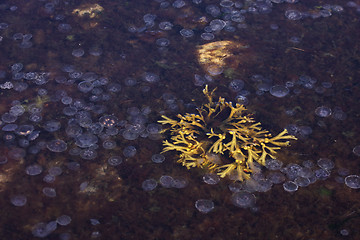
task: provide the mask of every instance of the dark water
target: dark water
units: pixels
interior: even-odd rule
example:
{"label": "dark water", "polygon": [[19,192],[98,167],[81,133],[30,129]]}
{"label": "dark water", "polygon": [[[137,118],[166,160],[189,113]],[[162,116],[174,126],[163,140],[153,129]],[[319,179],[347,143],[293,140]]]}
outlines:
{"label": "dark water", "polygon": [[[359,239],[360,205],[358,178],[354,177],[353,188],[348,187],[350,179],[346,176],[359,174],[359,131],[360,2],[334,1],[145,1],[51,1],[3,1],[0,5],[0,111],[1,117],[0,162],[1,239],[287,239]],[[222,178],[218,184],[207,184],[203,181],[204,171],[200,169],[187,169],[176,163],[177,152],[166,152],[163,163],[155,163],[152,157],[162,151],[162,138],[158,131],[161,115],[173,116],[192,112],[207,101],[201,92],[205,85],[217,89],[216,94],[230,101],[244,103],[257,121],[274,134],[286,128],[299,139],[280,151],[276,158],[284,163],[280,172],[266,168],[246,184]],[[256,204],[243,208],[233,205],[236,192],[245,190],[256,199]],[[275,173],[280,183],[265,190],[259,185]],[[290,193],[284,189],[296,186],[288,181],[309,185]],[[298,178],[298,170],[307,166],[309,177]],[[234,89],[234,79],[241,79],[244,83],[243,89]],[[209,50],[204,47],[216,42],[219,46]],[[319,164],[318,159],[325,159],[326,166]],[[166,176],[176,179],[177,186]],[[204,58],[203,53],[216,52]]]}

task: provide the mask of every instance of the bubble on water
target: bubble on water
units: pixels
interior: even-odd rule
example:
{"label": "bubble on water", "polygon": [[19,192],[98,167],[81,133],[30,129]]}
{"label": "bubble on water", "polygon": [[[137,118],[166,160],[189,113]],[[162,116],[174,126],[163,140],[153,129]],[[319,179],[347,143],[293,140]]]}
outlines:
{"label": "bubble on water", "polygon": [[72,220],[70,216],[66,215],[61,215],[63,216],[59,216],[56,220],[57,224],[62,225],[60,226],[65,226],[69,224],[70,224],[71,220]]}
{"label": "bubble on water", "polygon": [[212,185],[216,184],[220,181],[220,177],[215,173],[207,173],[209,174],[205,174],[203,177],[203,181],[208,184]]}
{"label": "bubble on water", "polygon": [[245,191],[241,191],[234,193],[231,198],[232,203],[237,207],[246,208],[254,207],[256,202],[256,199],[254,195],[249,192]]}
{"label": "bubble on water", "polygon": [[42,174],[43,169],[41,165],[37,164],[33,164],[28,166],[27,166],[25,170],[26,174],[30,175],[31,176],[35,176],[40,174],[41,172]]}
{"label": "bubble on water", "polygon": [[329,170],[333,169],[335,165],[334,162],[327,158],[320,158],[317,162],[318,166],[323,169],[325,170]]}
{"label": "bubble on water", "polygon": [[174,181],[173,177],[166,175],[164,175],[160,177],[159,181],[161,186],[165,188],[169,188],[173,187]]}
{"label": "bubble on water", "polygon": [[52,140],[48,142],[46,146],[50,151],[55,152],[63,152],[67,150],[67,145],[64,141],[59,139],[54,139],[56,140]]}
{"label": "bubble on water", "polygon": [[123,161],[121,157],[119,156],[111,156],[107,161],[109,165],[113,166],[117,166],[121,164]]}
{"label": "bubble on water", "polygon": [[354,147],[352,151],[355,155],[360,157],[360,145],[358,145]]}
{"label": "bubble on water", "polygon": [[195,204],[196,209],[202,213],[208,213],[213,210],[215,206],[213,201],[208,199],[200,199],[196,201]]}
{"label": "bubble on water", "polygon": [[53,198],[56,197],[56,190],[54,188],[48,187],[44,187],[42,190],[42,191],[45,196]]}
{"label": "bubble on water", "polygon": [[288,181],[284,183],[283,186],[284,190],[288,192],[294,192],[298,190],[298,186],[295,182],[291,181]]}
{"label": "bubble on water", "polygon": [[142,182],[142,187],[144,191],[150,191],[154,190],[157,186],[157,181],[154,179],[147,179]]}
{"label": "bubble on water", "polygon": [[15,195],[10,198],[11,203],[15,206],[19,207],[24,206],[27,202],[27,197],[25,195],[19,194],[20,195]]}
{"label": "bubble on water", "polygon": [[315,109],[315,114],[320,117],[329,117],[332,113],[331,109],[329,107],[323,106],[321,106]]}
{"label": "bubble on water", "polygon": [[302,17],[302,13],[300,11],[296,10],[287,10],[285,13],[285,17],[290,20],[300,20]]}
{"label": "bubble on water", "polygon": [[151,158],[152,162],[157,163],[161,163],[165,161],[165,156],[161,154],[153,154]]}
{"label": "bubble on water", "polygon": [[284,97],[289,93],[289,89],[285,86],[281,85],[275,85],[270,88],[270,94],[276,97],[280,98]]}
{"label": "bubble on water", "polygon": [[347,186],[353,189],[359,189],[360,187],[360,177],[357,175],[350,175],[345,178],[345,182],[346,186]]}

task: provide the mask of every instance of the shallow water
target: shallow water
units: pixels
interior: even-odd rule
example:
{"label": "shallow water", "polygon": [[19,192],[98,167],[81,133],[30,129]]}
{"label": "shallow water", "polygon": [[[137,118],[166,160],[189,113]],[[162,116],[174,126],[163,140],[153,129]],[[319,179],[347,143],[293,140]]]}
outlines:
{"label": "shallow water", "polygon": [[[81,2],[29,0],[3,1],[0,5],[0,169],[1,239],[293,239],[360,239],[359,150],[359,68],[360,34],[359,30],[360,2],[332,1],[205,1],[166,1],[158,0]],[[264,128],[275,134],[286,128],[299,139],[277,153],[277,161],[269,161],[260,174],[255,174],[245,183],[234,182],[227,178],[219,180],[202,169],[188,169],[176,163],[178,156],[176,152],[166,152],[161,156],[163,135],[159,134],[161,114],[174,118],[177,114],[194,113],[206,100],[202,93],[206,84],[227,101],[243,103]]]}

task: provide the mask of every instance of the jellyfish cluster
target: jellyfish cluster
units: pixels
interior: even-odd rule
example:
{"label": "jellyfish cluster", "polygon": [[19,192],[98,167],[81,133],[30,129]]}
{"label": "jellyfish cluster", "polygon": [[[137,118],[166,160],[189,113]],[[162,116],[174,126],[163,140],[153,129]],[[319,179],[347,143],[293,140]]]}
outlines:
{"label": "jellyfish cluster", "polygon": [[[161,239],[175,237],[188,240],[186,227],[201,225],[201,229],[216,229],[217,224],[180,222],[181,228],[172,221],[166,228],[174,235],[162,235],[146,224],[152,214],[161,217],[160,210],[172,216],[163,219],[212,217],[219,220],[237,212],[258,213],[266,205],[263,197],[276,193],[279,198],[296,197],[312,189],[325,188],[346,194],[356,193],[360,187],[359,169],[356,164],[360,156],[356,119],[358,107],[352,101],[358,90],[354,53],[357,46],[357,31],[346,40],[334,34],[359,20],[360,1],[332,2],[289,0],[177,0],[105,1],[97,3],[75,3],[59,0],[45,1],[5,0],[0,6],[0,186],[1,202],[5,212],[0,218],[0,224],[15,221],[11,213],[15,213],[17,225],[9,224],[9,229],[17,229],[0,236],[9,239],[52,238],[61,240],[113,238],[107,227],[112,226],[123,239],[144,237]],[[345,237],[354,233],[342,225],[337,234]],[[131,227],[127,222],[139,222],[140,228]],[[208,89],[217,89],[218,101]],[[342,52],[349,44],[353,49]]]}

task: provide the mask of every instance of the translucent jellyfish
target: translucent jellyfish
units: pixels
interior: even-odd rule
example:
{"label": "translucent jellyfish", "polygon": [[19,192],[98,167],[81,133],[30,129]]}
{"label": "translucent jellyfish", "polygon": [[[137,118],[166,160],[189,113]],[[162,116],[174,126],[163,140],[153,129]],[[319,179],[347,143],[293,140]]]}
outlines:
{"label": "translucent jellyfish", "polygon": [[310,182],[309,178],[298,176],[298,177],[294,179],[294,183],[299,186],[301,187],[305,187],[309,185],[310,183]]}
{"label": "translucent jellyfish", "polygon": [[9,113],[5,113],[1,116],[1,120],[6,123],[12,123],[16,121],[17,120],[17,116],[13,115]]}
{"label": "translucent jellyfish", "polygon": [[315,171],[315,175],[317,179],[323,180],[327,179],[330,175],[330,172],[324,169],[318,169],[316,170]]}
{"label": "translucent jellyfish", "polygon": [[96,158],[97,156],[97,151],[96,153],[95,149],[87,148],[88,149],[83,149],[80,153],[80,157],[86,160],[92,160]]}
{"label": "translucent jellyfish", "polygon": [[254,195],[246,191],[239,191],[241,192],[237,192],[232,195],[231,200],[234,205],[238,207],[245,208],[249,208],[254,206],[256,202],[256,199]]}
{"label": "translucent jellyfish", "polygon": [[48,236],[50,234],[55,230],[53,224],[50,224],[50,225],[46,223],[40,222],[41,223],[37,223],[32,229],[32,233],[34,237],[44,238]]}
{"label": "translucent jellyfish", "polygon": [[126,130],[122,132],[122,137],[123,135],[124,139],[129,140],[134,140],[138,138],[139,134],[139,133],[131,131],[132,130]]}
{"label": "translucent jellyfish", "polygon": [[91,47],[89,50],[89,54],[93,56],[98,56],[102,55],[103,51],[100,47],[94,46],[95,47]]}
{"label": "translucent jellyfish", "polygon": [[353,148],[353,152],[356,156],[360,156],[360,145],[358,145]]}
{"label": "translucent jellyfish", "polygon": [[245,84],[243,80],[237,79],[232,80],[229,84],[229,89],[233,92],[238,92],[242,90]]}
{"label": "translucent jellyfish", "polygon": [[43,170],[42,166],[38,164],[33,164],[28,166],[27,166],[25,170],[26,174],[27,174],[31,176],[35,176],[40,174]]}
{"label": "translucent jellyfish", "polygon": [[190,29],[181,29],[180,31],[180,35],[186,38],[189,38],[194,36],[194,31]]}
{"label": "translucent jellyfish", "polygon": [[290,20],[300,20],[302,17],[302,13],[300,11],[296,10],[287,10],[285,13],[285,17]]}
{"label": "translucent jellyfish", "polygon": [[330,108],[325,106],[321,106],[315,109],[315,114],[320,117],[328,117],[330,116],[332,112]]}
{"label": "translucent jellyfish", "polygon": [[137,80],[133,78],[128,78],[124,80],[125,85],[129,87],[135,86],[137,84]]}
{"label": "translucent jellyfish", "polygon": [[143,75],[143,80],[150,83],[154,83],[159,81],[160,80],[159,76],[154,73],[149,72],[145,72]]}
{"label": "translucent jellyfish", "polygon": [[318,166],[323,169],[325,170],[329,170],[333,169],[335,165],[334,162],[327,158],[320,158],[317,162]]}
{"label": "translucent jellyfish", "polygon": [[186,180],[184,177],[174,177],[173,182],[173,187],[176,188],[185,188],[188,184],[187,178]]}
{"label": "translucent jellyfish", "polygon": [[108,139],[102,142],[104,143],[102,144],[103,148],[108,149],[114,149],[116,146],[116,142],[110,139]]}
{"label": "translucent jellyfish", "polygon": [[196,201],[195,204],[196,209],[202,213],[207,213],[211,212],[214,208],[214,202],[212,200],[206,199],[200,199]]}
{"label": "translucent jellyfish", "polygon": [[142,182],[142,187],[144,191],[150,191],[154,190],[157,186],[157,181],[154,179],[147,179]]}
{"label": "translucent jellyfish", "polygon": [[203,177],[203,181],[208,184],[213,185],[217,184],[220,180],[220,177],[215,173],[207,173],[209,174],[205,174]]}
{"label": "translucent jellyfish", "polygon": [[294,192],[298,190],[298,186],[295,182],[291,181],[288,181],[284,183],[283,186],[284,190],[288,192]]}
{"label": "translucent jellyfish", "polygon": [[8,158],[6,156],[2,155],[0,157],[0,165],[6,164],[8,162]]}
{"label": "translucent jellyfish", "polygon": [[225,27],[226,23],[226,22],[220,19],[216,19],[212,20],[209,24],[210,27],[213,32],[220,31]]}
{"label": "translucent jellyfish", "polygon": [[286,178],[284,174],[280,172],[271,172],[267,175],[267,179],[274,184],[279,184],[285,182]]}
{"label": "translucent jellyfish", "polygon": [[270,88],[270,94],[276,97],[280,98],[284,97],[289,93],[289,89],[286,86],[282,85],[275,85]]}
{"label": "translucent jellyfish", "polygon": [[201,36],[202,39],[208,41],[213,40],[215,38],[214,34],[210,33],[202,33]]}
{"label": "translucent jellyfish", "polygon": [[121,164],[123,161],[121,157],[119,156],[111,156],[107,161],[109,165],[113,166],[117,166]]}
{"label": "translucent jellyfish", "polygon": [[133,157],[135,156],[137,151],[135,147],[136,146],[126,146],[123,150],[123,155],[127,158]]}
{"label": "translucent jellyfish", "polygon": [[98,142],[98,137],[96,135],[89,133],[83,133],[75,138],[75,143],[78,147],[83,148],[87,148],[92,146]]}
{"label": "translucent jellyfish", "polygon": [[214,17],[216,17],[220,15],[221,13],[221,12],[220,8],[216,5],[210,4],[212,5],[208,5],[205,10],[206,10],[206,12]]}
{"label": "translucent jellyfish", "polygon": [[2,131],[6,132],[10,132],[14,131],[18,129],[18,125],[16,124],[7,124],[2,127]]}
{"label": "translucent jellyfish", "polygon": [[59,139],[54,139],[56,140],[52,140],[48,142],[46,147],[51,151],[54,152],[63,152],[67,150],[67,145],[64,141]]}
{"label": "translucent jellyfish", "polygon": [[105,115],[101,117],[100,116],[99,123],[103,126],[108,128],[115,127],[118,123],[119,121],[117,117],[113,115]]}
{"label": "translucent jellyfish", "polygon": [[160,38],[156,40],[156,45],[160,47],[166,47],[170,45],[170,40],[166,38]]}
{"label": "translucent jellyfish", "polygon": [[360,177],[357,175],[350,175],[345,178],[345,182],[346,186],[347,186],[353,189],[359,189],[360,187]]}
{"label": "translucent jellyfish", "polygon": [[56,197],[56,190],[54,188],[48,187],[44,187],[42,190],[42,191],[45,196],[53,198]]}
{"label": "translucent jellyfish", "polygon": [[269,191],[272,187],[273,183],[270,180],[266,179],[260,179],[255,182],[257,182],[256,186],[256,190],[259,192],[265,192]]}
{"label": "translucent jellyfish", "polygon": [[66,215],[61,215],[63,216],[59,216],[56,220],[57,224],[62,225],[60,226],[65,226],[69,224],[70,224],[71,220],[72,220],[70,216]]}
{"label": "translucent jellyfish", "polygon": [[161,154],[153,154],[151,158],[152,162],[157,163],[161,163],[165,161],[165,156]]}
{"label": "translucent jellyfish", "polygon": [[58,131],[61,127],[61,123],[59,121],[51,120],[46,122],[45,122],[43,126],[44,129],[49,132],[53,132]]}
{"label": "translucent jellyfish", "polygon": [[72,55],[75,57],[82,57],[84,55],[85,51],[83,49],[79,48],[80,49],[75,49],[72,51]]}
{"label": "translucent jellyfish", "polygon": [[163,30],[167,31],[172,29],[173,25],[172,23],[167,21],[164,21],[159,23],[159,27],[162,31]]}
{"label": "translucent jellyfish", "polygon": [[13,205],[18,207],[23,206],[25,205],[27,201],[27,197],[25,195],[19,194],[20,195],[15,195],[10,198],[10,200]]}
{"label": "translucent jellyfish", "polygon": [[83,81],[79,83],[78,86],[78,90],[84,93],[90,92],[94,87],[93,83],[89,81]]}
{"label": "translucent jellyfish", "polygon": [[20,116],[25,112],[25,108],[21,105],[14,105],[16,106],[12,106],[9,111],[10,114],[16,116]]}
{"label": "translucent jellyfish", "polygon": [[210,74],[208,75],[215,76],[220,75],[223,71],[223,67],[222,67],[218,65],[210,65],[206,67],[206,71]]}
{"label": "translucent jellyfish", "polygon": [[234,4],[234,2],[229,0],[223,0],[220,2],[220,6],[227,8],[232,7]]}
{"label": "translucent jellyfish", "polygon": [[161,186],[165,188],[169,188],[173,187],[174,180],[173,177],[166,175],[164,175],[160,177],[159,181]]}
{"label": "translucent jellyfish", "polygon": [[270,170],[280,170],[283,165],[283,162],[280,161],[276,159],[267,159],[265,164],[266,168],[268,168]]}
{"label": "translucent jellyfish", "polygon": [[58,25],[58,30],[61,32],[66,33],[71,31],[72,29],[71,25],[70,24],[62,23]]}
{"label": "translucent jellyfish", "polygon": [[58,176],[62,174],[62,170],[61,167],[57,166],[54,166],[50,168],[49,169],[48,171],[50,175],[54,176]]}
{"label": "translucent jellyfish", "polygon": [[185,6],[186,5],[185,1],[181,0],[175,0],[172,5],[174,8],[181,8]]}
{"label": "translucent jellyfish", "polygon": [[108,83],[107,89],[109,92],[116,93],[120,91],[121,89],[121,85],[118,83],[110,83],[109,85]]}
{"label": "translucent jellyfish", "polygon": [[55,176],[48,174],[43,177],[43,181],[47,183],[52,183],[56,180]]}

